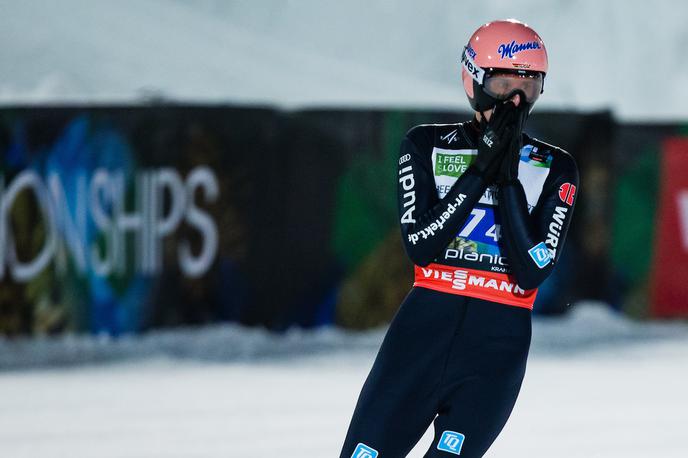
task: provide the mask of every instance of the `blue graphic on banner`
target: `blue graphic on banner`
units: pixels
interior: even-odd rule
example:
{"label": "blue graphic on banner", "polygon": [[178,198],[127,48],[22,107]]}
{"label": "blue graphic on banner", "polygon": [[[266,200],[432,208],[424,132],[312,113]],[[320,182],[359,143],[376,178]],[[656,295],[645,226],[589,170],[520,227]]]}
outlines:
{"label": "blue graphic on banner", "polygon": [[[62,199],[55,205],[64,205],[64,213],[55,218],[55,227],[60,238],[69,247],[92,247],[107,236],[96,225],[92,218],[80,217],[87,211],[83,206],[87,177],[92,176],[96,170],[119,170],[123,176],[133,176],[138,169],[133,152],[126,140],[115,128],[104,123],[96,123],[86,114],[74,118],[66,124],[58,138],[51,145],[32,151],[28,145],[28,134],[24,122],[18,121],[12,127],[12,139],[4,161],[6,168],[3,172],[11,175],[22,170],[32,172],[41,177],[59,176],[58,196]],[[143,301],[153,284],[151,280],[137,273],[127,271],[117,275],[98,275],[91,269],[83,269],[83,261],[90,253],[85,251],[80,261],[62,261],[62,256],[55,255],[57,263],[65,264],[59,280],[70,302],[85,304],[70,315],[76,329],[90,329],[92,333],[116,335],[142,330],[144,316]],[[105,212],[112,212],[112,202],[103,202]],[[47,181],[45,185],[55,192],[55,183]],[[81,271],[85,271],[85,275],[77,275]]]}

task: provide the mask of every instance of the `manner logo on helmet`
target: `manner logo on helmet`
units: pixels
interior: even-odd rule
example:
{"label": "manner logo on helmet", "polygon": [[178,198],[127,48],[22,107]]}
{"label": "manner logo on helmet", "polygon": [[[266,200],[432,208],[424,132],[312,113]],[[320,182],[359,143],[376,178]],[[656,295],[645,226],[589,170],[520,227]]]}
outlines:
{"label": "manner logo on helmet", "polygon": [[565,183],[560,186],[558,194],[562,202],[566,203],[567,205],[572,206],[574,201],[574,199],[576,192],[576,186],[570,183]]}
{"label": "manner logo on helmet", "polygon": [[437,446],[437,450],[448,452],[456,455],[460,455],[462,447],[465,437],[463,434],[457,432],[446,430],[448,431],[444,431],[441,437]]}
{"label": "manner logo on helmet", "polygon": [[541,49],[540,43],[536,41],[521,43],[517,43],[515,40],[510,43],[505,43],[501,44],[498,48],[498,53],[500,53],[502,59],[506,57],[513,58],[515,54],[525,50]]}
{"label": "manner logo on helmet", "polygon": [[362,443],[358,443],[356,448],[353,453],[351,458],[377,458],[378,454],[378,451]]}

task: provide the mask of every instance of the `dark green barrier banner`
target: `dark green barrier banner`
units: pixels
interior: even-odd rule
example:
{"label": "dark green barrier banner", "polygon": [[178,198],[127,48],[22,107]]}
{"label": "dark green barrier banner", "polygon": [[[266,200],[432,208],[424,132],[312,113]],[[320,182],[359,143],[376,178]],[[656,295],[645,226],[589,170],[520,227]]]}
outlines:
{"label": "dark green barrier banner", "polygon": [[[342,111],[281,112],[270,110],[218,107],[135,107],[6,109],[0,111],[0,147],[2,151],[0,193],[0,331],[6,335],[76,331],[113,334],[137,332],[153,327],[229,320],[281,329],[296,324],[306,326],[333,323],[354,327],[374,326],[388,321],[411,285],[411,265],[403,253],[397,226],[395,167],[399,143],[407,129],[418,123],[464,121],[468,115],[412,112]],[[540,310],[562,310],[571,298],[602,297],[607,264],[592,273],[594,282],[572,266],[600,254],[600,246],[586,242],[587,229],[602,231],[607,219],[597,217],[608,202],[603,184],[587,181],[589,173],[606,176],[613,126],[608,115],[533,115],[528,131],[571,151],[578,159],[584,181],[568,249],[556,276],[541,291]],[[595,192],[594,206],[587,200]]]}

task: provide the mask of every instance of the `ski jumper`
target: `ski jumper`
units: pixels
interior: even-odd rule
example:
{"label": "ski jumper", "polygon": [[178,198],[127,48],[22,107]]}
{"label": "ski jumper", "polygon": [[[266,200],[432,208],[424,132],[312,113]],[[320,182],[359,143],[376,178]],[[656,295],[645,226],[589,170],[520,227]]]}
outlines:
{"label": "ski jumper", "polygon": [[503,428],[513,408],[524,376],[531,334],[531,312],[538,286],[547,278],[559,259],[572,215],[578,185],[578,172],[574,159],[563,150],[523,134],[517,181],[499,185],[488,183],[471,163],[476,159],[479,130],[476,120],[458,124],[417,126],[409,131],[402,143],[397,174],[400,223],[404,247],[415,268],[415,283],[394,317],[358,399],[340,458],[404,458],[434,420],[435,438],[425,457],[482,457]]}

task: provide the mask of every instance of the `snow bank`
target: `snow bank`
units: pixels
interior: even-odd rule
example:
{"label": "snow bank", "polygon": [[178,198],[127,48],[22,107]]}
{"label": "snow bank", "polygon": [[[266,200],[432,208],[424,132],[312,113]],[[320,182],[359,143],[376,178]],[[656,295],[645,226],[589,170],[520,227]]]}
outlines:
{"label": "snow bank", "polygon": [[[59,337],[0,339],[0,368],[7,369],[71,365],[154,358],[178,358],[202,361],[235,362],[290,358],[338,353],[369,353],[377,350],[384,335],[384,329],[362,332],[355,332],[334,328],[323,328],[312,330],[295,329],[279,334],[256,328],[248,328],[233,324],[220,324],[204,327],[153,331],[143,335],[114,338],[109,337],[68,335]],[[567,353],[598,349],[616,345],[639,345],[650,341],[683,339],[688,345],[688,325],[681,323],[635,322],[596,303],[580,303],[564,318],[536,318],[534,322],[532,353],[557,356]]]}

